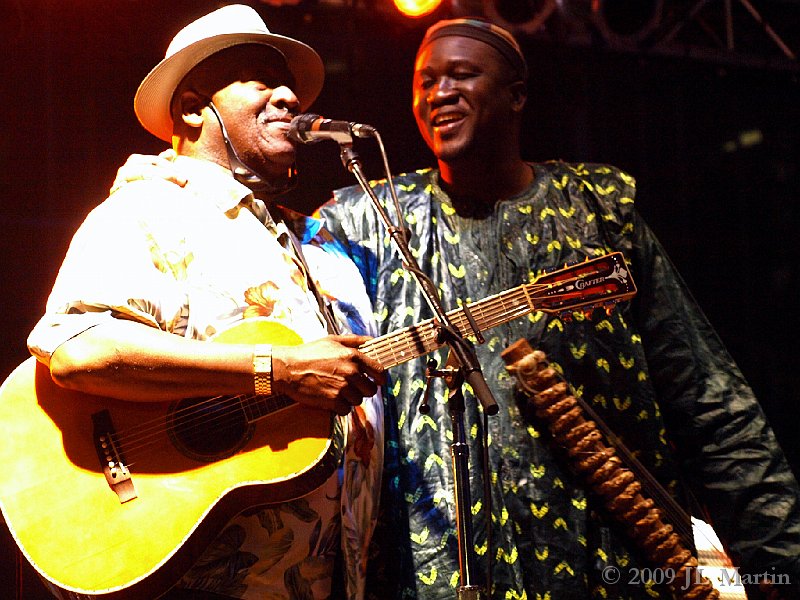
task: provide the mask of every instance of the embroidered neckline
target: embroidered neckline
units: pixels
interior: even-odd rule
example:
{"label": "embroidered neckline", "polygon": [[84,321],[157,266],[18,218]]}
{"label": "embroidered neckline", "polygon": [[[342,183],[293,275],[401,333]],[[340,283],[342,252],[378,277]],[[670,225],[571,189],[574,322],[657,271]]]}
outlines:
{"label": "embroidered neckline", "polygon": [[[518,193],[506,199],[497,200],[492,211],[486,218],[497,215],[501,208],[512,207],[517,204],[527,203],[533,198],[543,192],[551,178],[550,170],[545,168],[542,164],[527,163],[534,173],[534,178],[528,186]],[[440,172],[434,169],[431,173],[430,181],[432,197],[441,205],[444,213],[449,217],[456,217],[460,222],[476,220],[474,217],[464,217],[457,213],[447,192],[443,190],[439,182]]]}

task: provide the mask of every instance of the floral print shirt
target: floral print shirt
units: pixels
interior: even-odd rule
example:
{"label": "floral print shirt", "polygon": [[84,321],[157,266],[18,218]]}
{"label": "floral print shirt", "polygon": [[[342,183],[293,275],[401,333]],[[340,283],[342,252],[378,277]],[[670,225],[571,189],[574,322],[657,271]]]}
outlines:
{"label": "floral print shirt", "polygon": [[[179,156],[174,163],[190,182],[183,188],[162,179],[128,181],[90,213],[73,238],[48,301],[45,314],[27,340],[32,353],[45,364],[59,344],[106,319],[130,319],[188,338],[207,340],[242,321],[255,318],[273,320],[291,329],[305,342],[327,335],[326,322],[318,297],[328,302],[340,330],[372,335],[376,332],[368,299],[356,268],[319,222],[276,206],[271,213],[221,166]],[[330,592],[334,560],[341,544],[348,599],[360,598],[363,593],[367,547],[373,527],[382,465],[382,402],[378,397],[367,399],[334,429],[347,439],[344,464],[319,488],[301,499],[247,511],[234,518],[178,585],[239,598],[327,598]]]}

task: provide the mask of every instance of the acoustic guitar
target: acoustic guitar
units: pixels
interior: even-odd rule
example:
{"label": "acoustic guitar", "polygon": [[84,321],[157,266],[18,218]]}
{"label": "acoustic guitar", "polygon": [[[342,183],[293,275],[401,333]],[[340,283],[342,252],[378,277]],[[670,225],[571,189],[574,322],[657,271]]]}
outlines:
{"label": "acoustic guitar", "polygon": [[[8,378],[0,389],[0,508],[20,551],[60,598],[140,599],[158,597],[177,581],[231,518],[246,508],[300,497],[319,487],[338,465],[343,451],[334,430],[340,423],[331,413],[295,403],[288,398],[245,395],[163,402],[132,402],[84,394],[55,386],[46,367],[29,357]],[[630,299],[637,291],[621,253],[612,253],[542,275],[533,282],[505,291],[448,313],[451,323],[467,337],[538,310],[564,316]],[[431,319],[366,342],[360,349],[388,368],[427,354],[441,346],[438,322]],[[294,332],[272,321],[249,319],[216,336],[212,342],[290,345],[302,342]]]}

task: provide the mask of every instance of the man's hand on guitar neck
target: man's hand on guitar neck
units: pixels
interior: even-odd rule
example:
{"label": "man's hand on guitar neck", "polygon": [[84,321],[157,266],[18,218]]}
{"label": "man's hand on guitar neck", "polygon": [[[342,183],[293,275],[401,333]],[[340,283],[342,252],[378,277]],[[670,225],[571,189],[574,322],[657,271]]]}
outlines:
{"label": "man's hand on guitar neck", "polygon": [[272,352],[273,393],[285,395],[301,403],[333,411],[341,415],[347,414],[353,406],[360,404],[364,397],[373,396],[377,391],[377,386],[385,381],[384,368],[378,361],[359,351],[358,347],[369,340],[369,336],[348,335],[326,336],[319,340],[298,346],[274,346]]}

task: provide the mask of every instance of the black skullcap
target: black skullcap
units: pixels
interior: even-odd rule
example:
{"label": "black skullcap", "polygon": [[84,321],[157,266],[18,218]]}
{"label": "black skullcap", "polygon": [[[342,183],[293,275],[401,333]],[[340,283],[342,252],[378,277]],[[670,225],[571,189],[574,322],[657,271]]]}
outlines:
{"label": "black skullcap", "polygon": [[488,21],[474,18],[457,18],[459,19],[441,20],[428,29],[420,45],[417,54],[426,46],[435,39],[446,36],[456,36],[472,38],[488,44],[497,50],[508,62],[513,68],[517,76],[523,81],[527,80],[528,72],[526,61],[518,43],[509,31]]}

